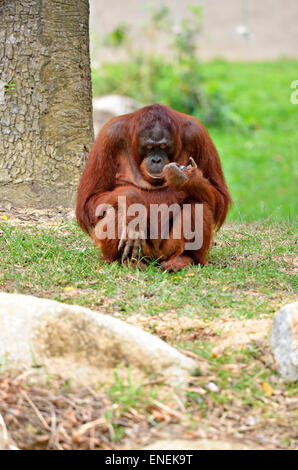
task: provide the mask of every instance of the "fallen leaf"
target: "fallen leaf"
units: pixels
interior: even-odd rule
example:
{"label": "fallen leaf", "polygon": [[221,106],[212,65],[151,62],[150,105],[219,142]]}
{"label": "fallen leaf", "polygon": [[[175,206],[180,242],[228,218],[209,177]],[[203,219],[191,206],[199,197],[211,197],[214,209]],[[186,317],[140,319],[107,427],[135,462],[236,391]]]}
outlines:
{"label": "fallen leaf", "polygon": [[264,382],[263,381],[262,386],[265,392],[268,397],[271,397],[273,393],[273,389],[271,387],[267,382]]}

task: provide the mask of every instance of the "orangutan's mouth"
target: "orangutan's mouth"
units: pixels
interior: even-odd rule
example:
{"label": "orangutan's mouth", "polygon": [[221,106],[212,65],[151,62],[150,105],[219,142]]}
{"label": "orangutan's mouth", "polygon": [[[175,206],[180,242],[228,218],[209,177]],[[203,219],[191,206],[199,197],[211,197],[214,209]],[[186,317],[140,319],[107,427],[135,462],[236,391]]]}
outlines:
{"label": "orangutan's mouth", "polygon": [[146,172],[147,174],[150,178],[159,180],[164,179],[164,175],[163,177],[162,173],[155,175],[152,174],[147,171]]}

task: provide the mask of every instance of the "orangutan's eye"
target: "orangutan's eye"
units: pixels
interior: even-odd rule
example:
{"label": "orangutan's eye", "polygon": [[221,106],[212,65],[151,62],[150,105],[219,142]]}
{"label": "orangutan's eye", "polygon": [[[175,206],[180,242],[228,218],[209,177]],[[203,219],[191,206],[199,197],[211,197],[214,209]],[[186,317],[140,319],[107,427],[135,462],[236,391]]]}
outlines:
{"label": "orangutan's eye", "polygon": [[146,148],[150,150],[150,148],[151,150],[153,146],[151,145],[147,145]]}
{"label": "orangutan's eye", "polygon": [[164,149],[168,146],[165,144],[161,144],[160,147],[162,149]]}

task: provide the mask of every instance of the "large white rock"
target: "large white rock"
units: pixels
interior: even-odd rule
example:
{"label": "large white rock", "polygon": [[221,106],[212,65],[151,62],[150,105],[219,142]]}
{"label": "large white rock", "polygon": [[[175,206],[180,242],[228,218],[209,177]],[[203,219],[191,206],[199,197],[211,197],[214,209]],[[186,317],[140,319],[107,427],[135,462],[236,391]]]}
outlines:
{"label": "large white rock", "polygon": [[144,373],[156,374],[171,383],[182,383],[198,367],[195,362],[158,338],[140,329],[108,315],[102,314],[77,306],[73,306],[50,300],[16,294],[0,293],[0,357],[5,368],[30,368],[38,365],[45,366],[47,371],[57,373],[66,378],[73,378],[74,373],[80,383],[90,383],[99,381],[103,371],[111,370],[120,363],[134,366]]}
{"label": "large white rock", "polygon": [[140,108],[144,106],[144,105],[129,97],[118,95],[112,94],[99,97],[93,99],[93,115],[94,131],[95,137],[103,125],[108,121],[114,117],[117,116],[133,112]]}
{"label": "large white rock", "polygon": [[286,380],[293,381],[298,381],[298,302],[293,303],[285,306],[275,315],[272,328],[271,337],[271,342],[272,350],[278,365],[278,369],[280,373]]}

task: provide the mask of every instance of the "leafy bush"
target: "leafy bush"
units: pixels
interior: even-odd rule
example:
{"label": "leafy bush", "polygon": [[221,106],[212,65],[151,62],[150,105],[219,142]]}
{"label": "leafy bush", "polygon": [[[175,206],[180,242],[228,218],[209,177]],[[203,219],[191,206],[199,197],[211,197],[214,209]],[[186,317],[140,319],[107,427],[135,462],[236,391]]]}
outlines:
{"label": "leafy bush", "polygon": [[[236,122],[237,118],[228,107],[219,89],[217,82],[209,83],[203,73],[200,61],[197,56],[198,40],[202,25],[202,9],[198,7],[191,7],[191,14],[190,18],[182,20],[179,25],[174,25],[169,18],[169,11],[166,7],[162,7],[157,10],[153,11],[148,25],[143,26],[139,34],[145,34],[145,43],[150,45],[149,52],[137,51],[132,47],[133,41],[129,33],[129,27],[122,23],[104,38],[103,45],[110,47],[124,48],[130,60],[115,63],[104,63],[99,70],[92,70],[93,87],[94,95],[99,95],[115,93],[132,97],[145,105],[156,102],[170,106],[179,111],[194,115],[202,120],[207,124],[219,125]],[[167,56],[156,53],[159,48],[160,41],[164,42],[166,37],[169,52]]]}

